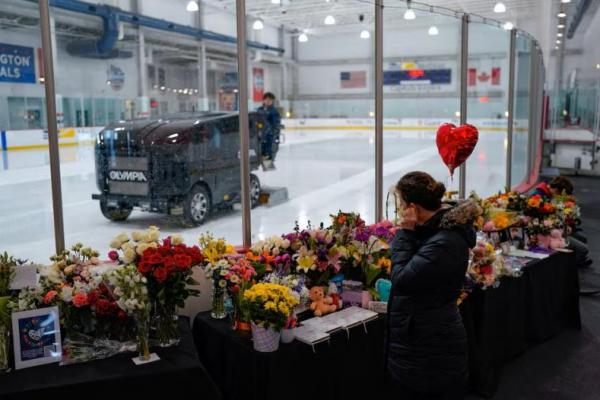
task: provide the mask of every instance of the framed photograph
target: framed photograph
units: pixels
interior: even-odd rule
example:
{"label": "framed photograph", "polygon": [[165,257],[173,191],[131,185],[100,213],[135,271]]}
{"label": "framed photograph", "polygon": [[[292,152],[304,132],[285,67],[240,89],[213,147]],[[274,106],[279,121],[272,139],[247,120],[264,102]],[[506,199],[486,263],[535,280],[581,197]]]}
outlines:
{"label": "framed photograph", "polygon": [[15,369],[19,369],[61,361],[62,351],[58,307],[45,308],[20,312],[16,312],[12,314],[13,337],[15,360]]}
{"label": "framed photograph", "polygon": [[512,244],[516,247],[520,249],[523,249],[525,244],[526,238],[525,232],[524,228],[520,227],[511,227],[510,230],[510,237]]}

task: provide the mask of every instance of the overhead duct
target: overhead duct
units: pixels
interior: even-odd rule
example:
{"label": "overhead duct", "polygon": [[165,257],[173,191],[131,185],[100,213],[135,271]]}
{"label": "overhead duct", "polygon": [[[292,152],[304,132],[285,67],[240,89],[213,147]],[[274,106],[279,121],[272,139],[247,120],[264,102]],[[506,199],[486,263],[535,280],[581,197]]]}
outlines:
{"label": "overhead duct", "polygon": [[567,32],[567,38],[572,39],[583,18],[585,14],[592,2],[592,0],[579,0],[575,8],[575,12],[572,17],[569,24]]}
{"label": "overhead duct", "polygon": [[[131,52],[122,51],[115,48],[119,33],[119,22],[124,22],[130,24],[189,36],[199,39],[236,44],[236,38],[210,31],[171,22],[164,20],[122,10],[114,6],[92,4],[78,0],[50,0],[50,6],[102,18],[104,28],[103,35],[98,41],[88,40],[75,41],[69,44],[66,49],[72,54],[83,57],[100,58],[131,57]],[[284,49],[252,41],[247,41],[248,47],[275,52],[280,54],[284,53]]]}
{"label": "overhead duct", "polygon": [[97,6],[99,15],[101,16],[103,23],[103,35],[97,40],[77,40],[68,43],[66,47],[67,52],[72,55],[87,58],[111,59],[114,58],[129,58],[133,56],[133,52],[121,50],[116,48],[116,44],[119,39],[119,17],[117,13],[113,12],[111,8],[107,6]]}

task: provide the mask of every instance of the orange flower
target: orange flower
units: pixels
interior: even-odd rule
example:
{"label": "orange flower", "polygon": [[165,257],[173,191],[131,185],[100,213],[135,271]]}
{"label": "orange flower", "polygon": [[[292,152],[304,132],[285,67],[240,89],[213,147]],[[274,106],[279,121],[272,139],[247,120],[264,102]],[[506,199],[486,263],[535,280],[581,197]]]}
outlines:
{"label": "orange flower", "polygon": [[542,207],[542,210],[547,213],[550,213],[554,211],[554,207],[553,205],[549,203],[545,203]]}
{"label": "orange flower", "polygon": [[540,196],[536,195],[537,196],[532,196],[532,197],[528,199],[527,204],[531,207],[533,207],[538,208],[540,205],[542,200]]}
{"label": "orange flower", "polygon": [[345,214],[342,214],[338,216],[337,221],[340,224],[344,224],[346,222],[347,218]]}
{"label": "orange flower", "polygon": [[252,262],[255,262],[260,261],[260,256],[255,255],[250,251],[246,253],[246,259],[247,259]]}
{"label": "orange flower", "polygon": [[266,265],[266,269],[267,271],[271,271],[271,265],[275,257],[271,255],[267,252],[263,252],[262,256]]}
{"label": "orange flower", "polygon": [[503,229],[509,226],[510,222],[510,220],[506,214],[502,213],[497,213],[493,218],[493,222],[496,229]]}

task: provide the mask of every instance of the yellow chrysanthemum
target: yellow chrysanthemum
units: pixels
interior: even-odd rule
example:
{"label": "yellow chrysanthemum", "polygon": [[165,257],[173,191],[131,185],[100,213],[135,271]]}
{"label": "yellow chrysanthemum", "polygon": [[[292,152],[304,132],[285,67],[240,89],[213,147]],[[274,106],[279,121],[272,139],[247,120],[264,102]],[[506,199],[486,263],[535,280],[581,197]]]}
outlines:
{"label": "yellow chrysanthemum", "polygon": [[276,303],[272,301],[269,301],[264,304],[264,309],[268,311],[272,310],[273,311],[277,311],[277,307]]}

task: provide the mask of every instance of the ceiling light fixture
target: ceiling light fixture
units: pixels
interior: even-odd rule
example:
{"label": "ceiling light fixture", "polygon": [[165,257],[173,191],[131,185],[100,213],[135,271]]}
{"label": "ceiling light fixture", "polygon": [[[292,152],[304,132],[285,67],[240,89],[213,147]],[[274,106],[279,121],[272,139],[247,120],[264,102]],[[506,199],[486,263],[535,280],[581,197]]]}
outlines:
{"label": "ceiling light fixture", "polygon": [[559,32],[557,33],[557,37],[562,37],[563,35],[563,33]]}
{"label": "ceiling light fixture", "polygon": [[198,1],[193,0],[189,1],[186,7],[186,10],[190,12],[195,12],[199,11],[199,7],[197,2]]}
{"label": "ceiling light fixture", "polygon": [[325,25],[334,25],[336,22],[335,18],[331,15],[329,15],[325,17],[324,22]]}
{"label": "ceiling light fixture", "polygon": [[556,40],[556,43],[559,44],[561,43],[561,40]]}
{"label": "ceiling light fixture", "polygon": [[493,11],[496,13],[502,13],[506,12],[506,6],[501,2],[497,2],[494,7]]}
{"label": "ceiling light fixture", "polygon": [[565,25],[561,23],[557,25],[558,29],[562,29],[565,28]]}
{"label": "ceiling light fixture", "polygon": [[301,33],[298,37],[298,41],[302,43],[306,42],[308,41],[308,37],[305,33]]}
{"label": "ceiling light fixture", "polygon": [[557,15],[559,18],[563,18],[566,17],[566,13],[565,12],[561,10]]}
{"label": "ceiling light fixture", "polygon": [[515,27],[514,26],[512,22],[507,22],[503,25],[503,29],[507,30],[511,30]]}
{"label": "ceiling light fixture", "polygon": [[281,4],[281,0],[271,0],[271,3],[274,4]]}
{"label": "ceiling light fixture", "polygon": [[370,37],[370,32],[367,30],[362,30],[360,34],[360,38],[363,39],[369,39]]}
{"label": "ceiling light fixture", "polygon": [[570,0],[561,0],[561,3],[569,3],[572,1]]}
{"label": "ceiling light fixture", "polygon": [[407,20],[414,20],[416,17],[415,11],[411,9],[411,1],[409,0],[407,0],[406,5],[407,5],[407,9],[404,14],[404,19]]}
{"label": "ceiling light fixture", "polygon": [[264,25],[262,20],[260,19],[256,19],[258,20],[255,20],[252,26],[253,29],[256,30],[260,30],[264,29]]}
{"label": "ceiling light fixture", "polygon": [[435,36],[439,34],[439,29],[435,26],[431,26],[428,31],[428,34],[431,36]]}

